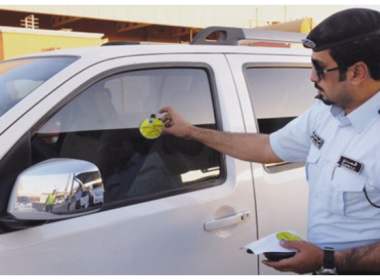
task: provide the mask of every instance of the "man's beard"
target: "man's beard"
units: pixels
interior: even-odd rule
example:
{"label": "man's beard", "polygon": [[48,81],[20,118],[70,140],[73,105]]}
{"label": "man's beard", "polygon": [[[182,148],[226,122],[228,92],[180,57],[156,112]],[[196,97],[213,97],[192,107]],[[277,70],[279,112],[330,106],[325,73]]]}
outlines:
{"label": "man's beard", "polygon": [[324,100],[321,94],[319,94],[317,95],[313,98],[321,100],[324,104],[330,106],[330,105],[334,105],[334,104],[333,102],[328,100]]}
{"label": "man's beard", "polygon": [[[315,99],[319,99],[320,100],[326,105],[331,106],[329,105],[334,105],[334,102],[327,100],[323,99],[323,96],[321,94],[317,94],[315,97]],[[316,82],[314,86],[314,87],[319,90],[324,92],[324,91]]]}

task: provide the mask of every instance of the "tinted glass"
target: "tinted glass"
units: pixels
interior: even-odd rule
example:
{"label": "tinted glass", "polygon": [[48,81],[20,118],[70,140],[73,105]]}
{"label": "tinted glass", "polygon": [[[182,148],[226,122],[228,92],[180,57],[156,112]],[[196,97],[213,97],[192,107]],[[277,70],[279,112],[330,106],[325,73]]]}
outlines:
{"label": "tinted glass", "polygon": [[165,106],[171,106],[192,123],[199,126],[216,129],[209,79],[206,71],[201,69],[174,68],[176,69],[153,69],[121,73],[98,82],[80,94],[52,117],[40,130],[33,140],[33,162],[38,162],[48,157],[60,157],[81,159],[94,163],[100,170],[105,186],[105,203],[133,198],[150,199],[159,195],[169,195],[184,191],[195,190],[206,186],[208,181],[220,178],[220,154],[197,142],[185,140],[166,135],[154,140],[145,139],[139,132],[139,124],[152,114],[158,114],[159,109]]}
{"label": "tinted glass", "polygon": [[316,91],[313,84],[310,80],[310,68],[287,68],[250,68],[246,70],[246,77],[251,100],[258,123],[260,132],[268,134],[277,130],[302,113],[315,103],[315,99]]}

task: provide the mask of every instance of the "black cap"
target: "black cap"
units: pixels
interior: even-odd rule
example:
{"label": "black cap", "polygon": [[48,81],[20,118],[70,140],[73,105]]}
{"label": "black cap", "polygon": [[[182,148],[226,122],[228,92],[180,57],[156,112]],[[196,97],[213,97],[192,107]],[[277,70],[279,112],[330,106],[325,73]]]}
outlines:
{"label": "black cap", "polygon": [[304,47],[313,49],[316,52],[324,50],[368,37],[380,35],[380,12],[369,9],[356,8],[352,9],[348,9],[334,14],[324,20],[314,28],[303,42]]}

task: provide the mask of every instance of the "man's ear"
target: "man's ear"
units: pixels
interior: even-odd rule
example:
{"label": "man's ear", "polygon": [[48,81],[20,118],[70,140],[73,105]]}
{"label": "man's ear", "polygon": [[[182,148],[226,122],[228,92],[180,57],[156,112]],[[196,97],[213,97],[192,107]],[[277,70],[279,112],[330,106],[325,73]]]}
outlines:
{"label": "man's ear", "polygon": [[368,67],[364,62],[358,62],[351,66],[352,71],[351,76],[351,80],[353,84],[361,84],[365,79],[370,78],[370,75]]}

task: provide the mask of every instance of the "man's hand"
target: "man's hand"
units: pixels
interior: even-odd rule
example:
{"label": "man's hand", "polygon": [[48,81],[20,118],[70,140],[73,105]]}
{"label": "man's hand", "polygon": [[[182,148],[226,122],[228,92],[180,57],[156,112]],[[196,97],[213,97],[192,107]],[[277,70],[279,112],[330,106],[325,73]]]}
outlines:
{"label": "man's hand", "polygon": [[312,244],[308,242],[304,241],[282,241],[281,244],[285,248],[298,250],[295,256],[291,258],[281,260],[276,262],[272,261],[264,260],[262,263],[279,271],[284,272],[294,272],[300,274],[310,273],[318,270],[322,267],[323,261],[323,250]]}
{"label": "man's hand", "polygon": [[166,108],[162,108],[159,112],[161,114],[166,114],[160,119],[164,122],[165,126],[165,127],[162,131],[163,134],[171,134],[178,137],[186,138],[190,137],[190,133],[194,126],[193,126],[185,119],[170,107],[164,107]]}

